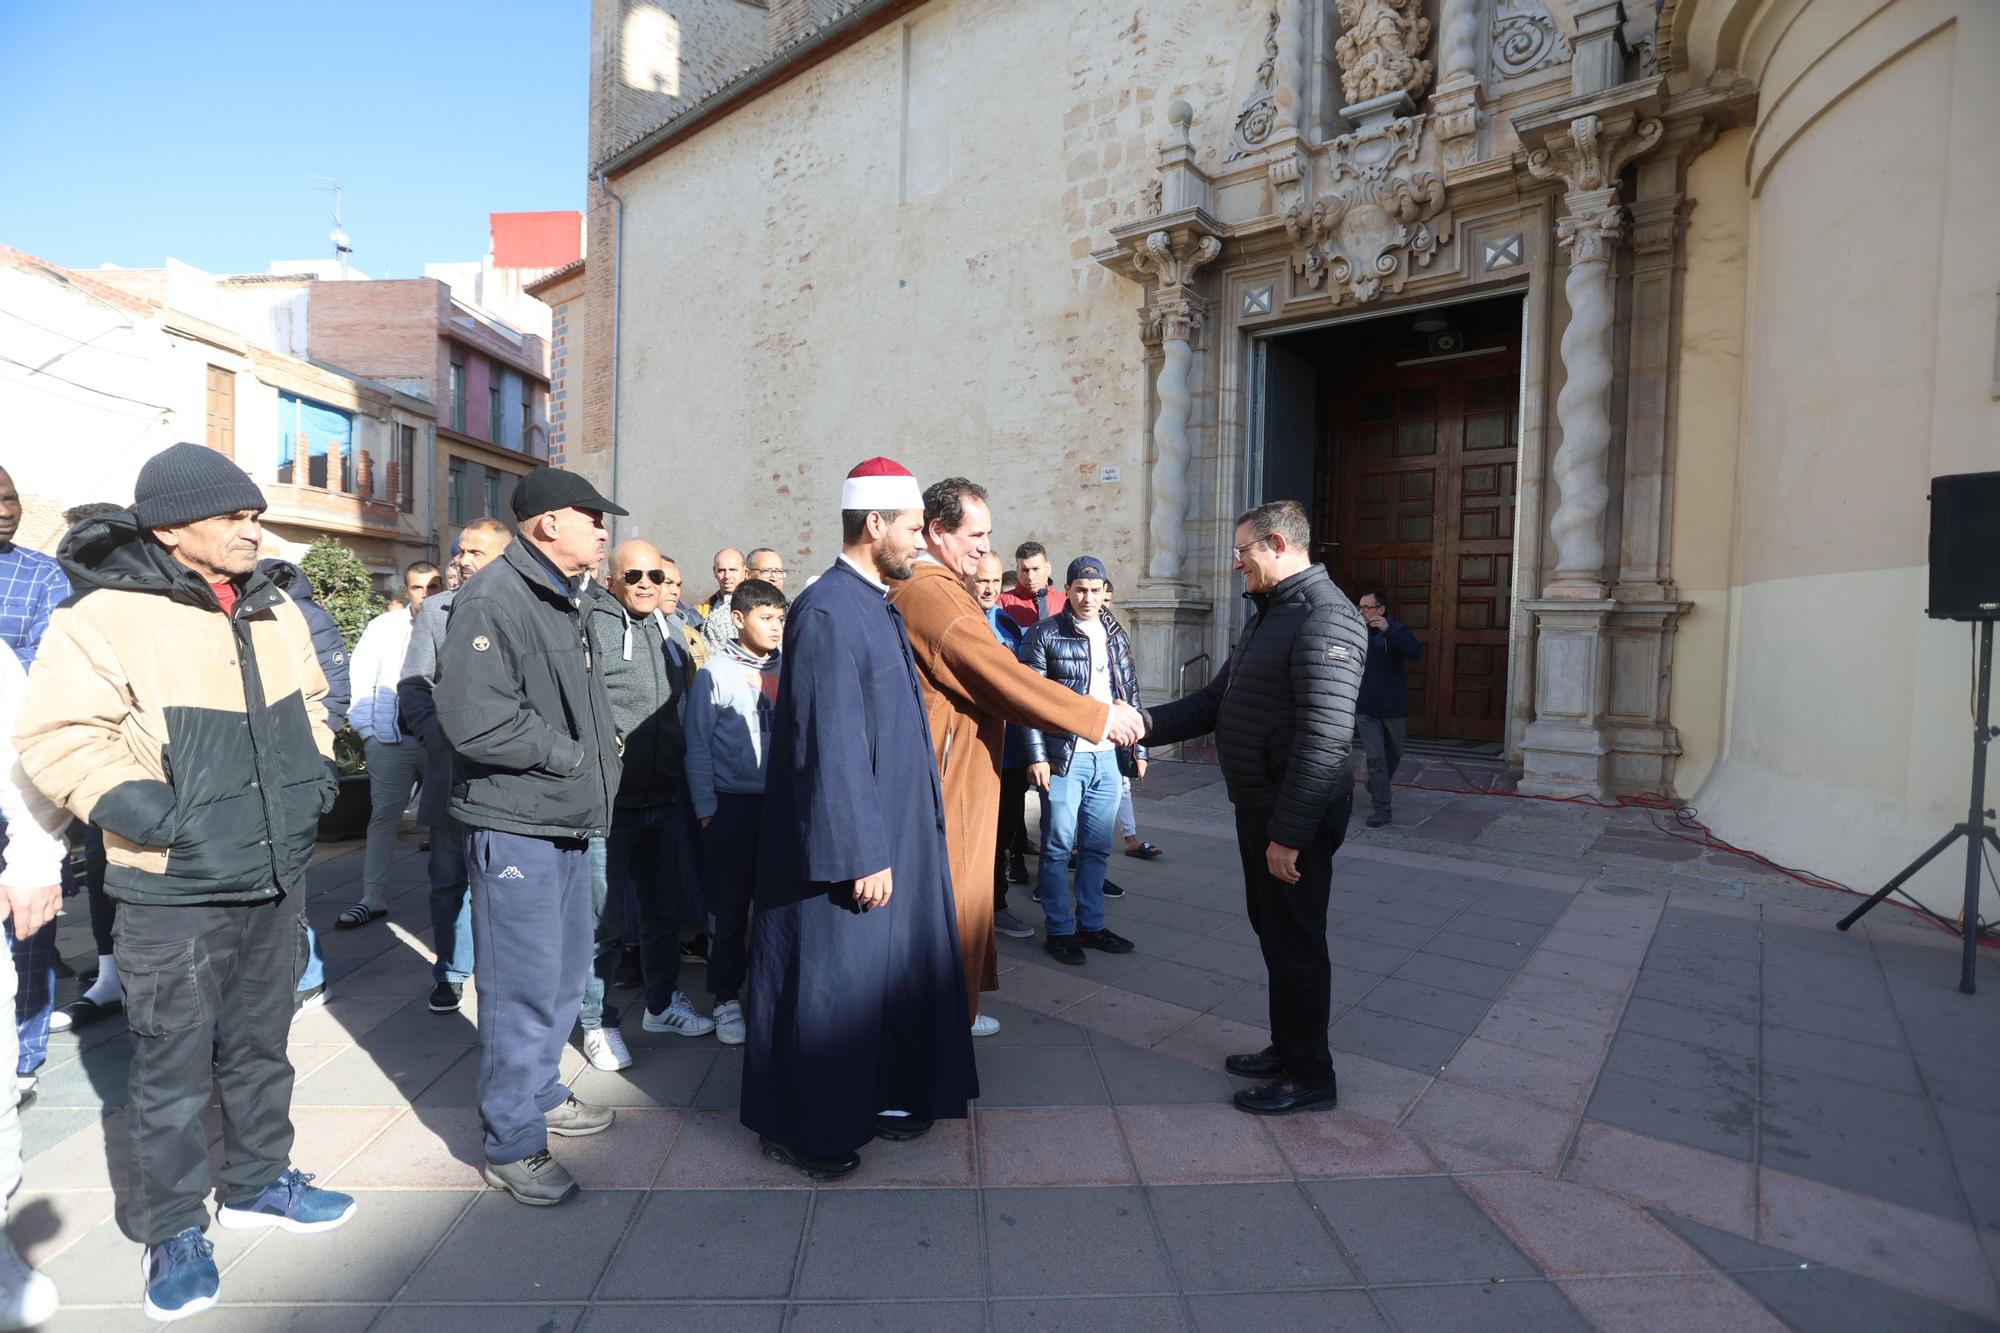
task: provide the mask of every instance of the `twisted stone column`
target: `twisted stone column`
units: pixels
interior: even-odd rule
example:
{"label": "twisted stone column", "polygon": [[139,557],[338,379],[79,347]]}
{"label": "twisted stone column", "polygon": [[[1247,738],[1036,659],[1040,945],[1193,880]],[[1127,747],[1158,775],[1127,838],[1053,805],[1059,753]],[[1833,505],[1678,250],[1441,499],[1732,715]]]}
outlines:
{"label": "twisted stone column", "polygon": [[1605,473],[1612,429],[1609,397],[1613,374],[1613,297],[1611,255],[1624,226],[1624,211],[1618,197],[1618,177],[1626,163],[1659,141],[1662,123],[1629,115],[1607,122],[1593,114],[1569,122],[1564,132],[1528,154],[1527,167],[1537,177],[1563,180],[1568,187],[1557,235],[1571,262],[1564,287],[1570,314],[1560,345],[1566,381],[1556,404],[1562,442],[1551,465],[1560,498],[1550,524],[1557,557],[1549,594],[1594,597],[1604,594],[1605,522],[1609,491]]}
{"label": "twisted stone column", "polygon": [[1218,238],[1186,231],[1176,232],[1152,232],[1133,256],[1134,267],[1155,279],[1159,290],[1148,323],[1157,327],[1163,357],[1156,382],[1157,410],[1153,430],[1154,457],[1150,477],[1148,578],[1173,582],[1180,578],[1187,552],[1186,525],[1190,502],[1188,471],[1193,449],[1188,429],[1191,411],[1192,331],[1205,305],[1190,287],[1194,273],[1220,253]]}
{"label": "twisted stone column", "polygon": [[1273,134],[1299,128],[1302,105],[1302,55],[1305,43],[1304,26],[1304,7],[1300,0],[1274,0],[1275,27],[1271,35],[1276,48],[1272,55],[1271,86],[1273,117]]}
{"label": "twisted stone column", "polygon": [[1445,0],[1440,25],[1439,54],[1439,89],[1456,86],[1462,82],[1477,82],[1481,30],[1478,0]]}

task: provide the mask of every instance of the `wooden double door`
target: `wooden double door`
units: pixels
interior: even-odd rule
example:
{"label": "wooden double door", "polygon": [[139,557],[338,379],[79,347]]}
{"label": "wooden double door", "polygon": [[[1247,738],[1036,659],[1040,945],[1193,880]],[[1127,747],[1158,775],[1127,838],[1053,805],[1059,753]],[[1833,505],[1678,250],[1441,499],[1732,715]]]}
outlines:
{"label": "wooden double door", "polygon": [[1509,619],[1516,505],[1519,361],[1511,343],[1450,357],[1339,363],[1323,377],[1322,416],[1329,433],[1316,470],[1316,529],[1332,539],[1319,547],[1339,585],[1356,599],[1370,587],[1387,590],[1392,617],[1405,623],[1426,648],[1423,662],[1406,666],[1412,736],[1502,740],[1506,723]]}

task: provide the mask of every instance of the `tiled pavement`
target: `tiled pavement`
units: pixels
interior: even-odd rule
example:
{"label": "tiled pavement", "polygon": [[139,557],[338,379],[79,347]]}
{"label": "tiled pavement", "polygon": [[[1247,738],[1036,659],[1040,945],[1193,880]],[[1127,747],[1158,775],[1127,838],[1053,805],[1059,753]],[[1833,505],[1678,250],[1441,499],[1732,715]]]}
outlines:
{"label": "tiled pavement", "polygon": [[[1002,940],[1001,1035],[978,1044],[983,1097],[973,1116],[909,1145],[875,1144],[855,1178],[815,1189],[763,1161],[735,1119],[737,1053],[624,1025],[637,1065],[608,1076],[569,1056],[578,1095],[622,1108],[613,1132],[557,1147],[588,1192],[561,1210],[525,1210],[480,1185],[472,1022],[429,1014],[422,857],[408,844],[388,925],[331,931],[359,865],[354,844],[321,849],[308,908],[326,943],[334,1001],[295,1028],[297,1162],[362,1199],[356,1223],[327,1237],[215,1232],[225,1303],[195,1326],[219,1329],[952,1329],[1995,1328],[2000,1240],[2000,966],[1985,960],[1979,997],[1957,995],[1952,942],[1884,908],[1851,936],[1830,929],[1849,902],[1663,835],[1646,815],[1422,789],[1487,784],[1485,770],[1429,760],[1414,768],[1391,831],[1354,830],[1337,864],[1331,940],[1342,1101],[1336,1112],[1264,1122],[1230,1110],[1220,1057],[1264,1041],[1262,966],[1241,912],[1236,850],[1213,769],[1161,763],[1139,804],[1142,826],[1169,854],[1151,864],[1113,858],[1128,894],[1110,913],[1139,951],[1062,969],[1031,945]],[[11,1208],[15,1242],[61,1284],[70,1329],[137,1328],[137,1250],[117,1229],[127,1037],[115,1022],[57,1041],[38,1103],[26,1113],[27,1182]],[[74,961],[91,949],[79,903],[61,938]]]}

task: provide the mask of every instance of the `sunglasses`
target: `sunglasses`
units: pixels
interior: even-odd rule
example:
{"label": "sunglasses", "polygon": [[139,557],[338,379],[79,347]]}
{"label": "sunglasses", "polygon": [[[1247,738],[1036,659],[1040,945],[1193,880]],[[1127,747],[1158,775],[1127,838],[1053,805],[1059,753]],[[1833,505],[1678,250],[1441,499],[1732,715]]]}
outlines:
{"label": "sunglasses", "polygon": [[644,580],[648,580],[657,586],[666,583],[666,575],[663,569],[640,570],[628,569],[622,573],[623,582],[628,586],[636,586]]}

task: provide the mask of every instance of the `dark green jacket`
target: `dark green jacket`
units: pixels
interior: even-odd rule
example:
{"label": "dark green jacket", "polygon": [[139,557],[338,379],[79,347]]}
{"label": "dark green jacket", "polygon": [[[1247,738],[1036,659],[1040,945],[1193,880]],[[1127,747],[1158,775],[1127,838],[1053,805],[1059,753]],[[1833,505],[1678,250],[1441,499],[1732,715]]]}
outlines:
{"label": "dark green jacket", "polygon": [[656,611],[648,618],[635,620],[608,590],[594,584],[585,597],[586,627],[603,676],[622,753],[623,775],[614,803],[621,808],[647,808],[671,802],[679,793],[686,749],[682,718],[694,668],[678,625]]}

